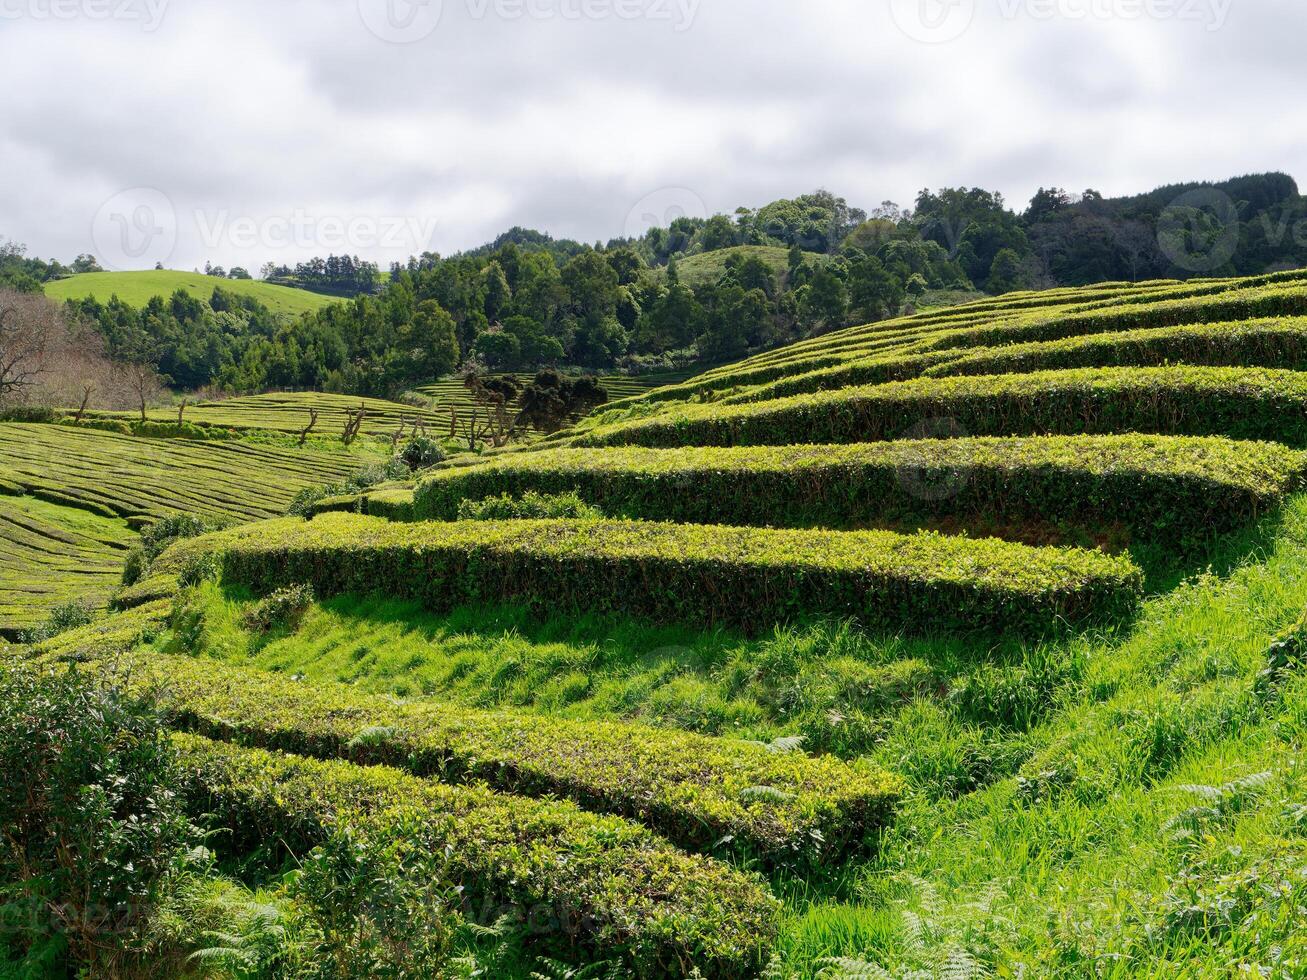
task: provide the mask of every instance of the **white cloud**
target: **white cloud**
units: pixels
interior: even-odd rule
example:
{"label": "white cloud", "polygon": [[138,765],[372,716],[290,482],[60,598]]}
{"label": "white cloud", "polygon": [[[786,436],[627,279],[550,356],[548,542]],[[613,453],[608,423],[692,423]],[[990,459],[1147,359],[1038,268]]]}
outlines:
{"label": "white cloud", "polygon": [[[436,28],[413,44],[387,44],[366,27],[356,0],[170,0],[155,31],[143,20],[94,18],[89,11],[145,0],[81,0],[87,14],[59,20],[35,15],[45,0],[0,0],[0,173],[0,235],[26,242],[36,254],[67,259],[92,247],[92,222],[104,202],[126,189],[148,185],[166,194],[179,214],[173,266],[291,261],[328,249],[312,237],[284,245],[266,230],[305,216],[313,229],[354,227],[351,250],[386,263],[427,247],[447,251],[478,245],[514,223],[588,241],[621,235],[632,206],[659,188],[686,187],[717,211],[826,186],[867,207],[889,197],[907,204],[921,187],[963,183],[993,187],[1017,205],[1043,183],[1127,193],[1182,179],[1219,178],[1257,169],[1298,170],[1306,139],[1297,108],[1307,69],[1297,49],[1307,15],[1299,5],[1253,0],[974,0],[788,0],[520,0],[445,0]],[[918,10],[949,13],[952,4],[970,15],[957,38],[934,44],[916,41],[895,24]],[[202,233],[216,215],[248,220],[264,237],[252,247]],[[388,222],[409,228],[401,237],[356,233]]]}

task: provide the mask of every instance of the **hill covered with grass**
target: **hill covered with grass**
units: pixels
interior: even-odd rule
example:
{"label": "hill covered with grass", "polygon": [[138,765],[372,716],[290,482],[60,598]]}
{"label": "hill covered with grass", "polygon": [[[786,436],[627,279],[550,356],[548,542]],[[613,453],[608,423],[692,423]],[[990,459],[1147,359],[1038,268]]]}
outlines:
{"label": "hill covered with grass", "polygon": [[273,312],[295,316],[320,309],[340,299],[300,289],[253,280],[236,280],[172,270],[131,272],[101,272],[85,273],[51,281],[44,285],[46,295],[58,301],[95,299],[103,303],[115,296],[131,306],[143,307],[155,296],[166,299],[180,289],[194,297],[207,301],[216,287],[239,296],[253,298]]}
{"label": "hill covered with grass", "polygon": [[123,611],[23,652],[43,665],[74,660],[95,683],[139,693],[168,682],[165,714],[188,778],[187,803],[226,866],[245,869],[232,901],[290,917],[310,900],[268,852],[318,855],[377,841],[394,860],[369,909],[414,885],[467,896],[473,908],[555,910],[499,920],[489,933],[466,907],[449,917],[447,956],[496,977],[588,971],[635,977],[1298,976],[1307,970],[1307,843],[1302,756],[1307,729],[1307,272],[1023,292],[831,333],[625,397],[553,436],[515,450],[451,460],[406,485],[325,500],[314,515],[261,520],[175,543],[118,602]]}

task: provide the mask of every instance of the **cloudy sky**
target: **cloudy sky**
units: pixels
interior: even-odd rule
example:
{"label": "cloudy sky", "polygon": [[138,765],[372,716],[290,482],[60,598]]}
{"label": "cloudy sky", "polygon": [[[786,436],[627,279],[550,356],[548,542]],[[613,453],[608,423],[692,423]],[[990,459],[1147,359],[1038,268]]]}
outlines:
{"label": "cloudy sky", "polygon": [[1306,181],[1302,92],[1307,89],[1307,5],[1298,0],[418,0],[0,0],[0,229],[0,237],[25,242],[33,254],[65,260],[90,251],[113,267],[246,265],[346,251],[385,263],[429,248],[446,253],[481,243],[514,224],[593,242],[632,233],[675,214],[726,211],[825,186],[866,208],[888,198],[907,205],[922,186],[982,185],[1023,203],[1040,184],[1127,194],[1165,183],[1278,168]]}

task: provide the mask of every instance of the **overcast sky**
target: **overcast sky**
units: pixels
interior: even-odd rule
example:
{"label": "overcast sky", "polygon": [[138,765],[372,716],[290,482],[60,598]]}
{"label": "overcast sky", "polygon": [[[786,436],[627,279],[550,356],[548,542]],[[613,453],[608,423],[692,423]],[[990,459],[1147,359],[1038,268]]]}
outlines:
{"label": "overcast sky", "polygon": [[824,186],[867,209],[888,198],[908,206],[920,188],[966,184],[994,188],[1019,205],[1041,184],[1128,194],[1166,183],[1277,169],[1304,180],[1307,3],[1289,0],[424,0],[0,0],[0,237],[27,243],[32,254],[66,260],[90,251],[115,268],[259,265],[345,250],[384,263],[429,249],[447,253],[480,244],[516,224],[586,241],[609,240],[682,213],[725,212]]}

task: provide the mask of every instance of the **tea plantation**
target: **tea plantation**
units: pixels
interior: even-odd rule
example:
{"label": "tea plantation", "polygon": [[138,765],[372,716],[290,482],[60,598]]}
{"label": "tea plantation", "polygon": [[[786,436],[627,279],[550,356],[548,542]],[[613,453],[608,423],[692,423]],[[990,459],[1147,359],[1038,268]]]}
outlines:
{"label": "tea plantation", "polygon": [[[246,522],[172,544],[115,601],[116,612],[9,654],[49,670],[71,663],[94,684],[157,697],[184,773],[183,796],[230,883],[187,907],[196,919],[258,907],[265,923],[296,922],[298,868],[345,852],[357,868],[383,854],[388,875],[344,928],[383,928],[407,888],[445,897],[449,976],[876,978],[1307,976],[1307,492],[1307,271],[1245,279],[1119,284],[1010,295],[820,336],[651,390],[629,390],[570,429],[522,448],[436,465],[410,484],[325,500],[311,517],[280,516],[294,490],[347,472],[350,458],[230,443],[157,442],[143,461],[133,438],[53,426],[0,426],[1,481],[21,504],[0,505],[0,567],[62,596],[112,567],[128,522],[186,507]],[[210,957],[232,976],[274,976],[288,934],[261,930],[274,953]],[[223,426],[248,411],[267,429],[293,400],[269,396],[202,408]]]}

